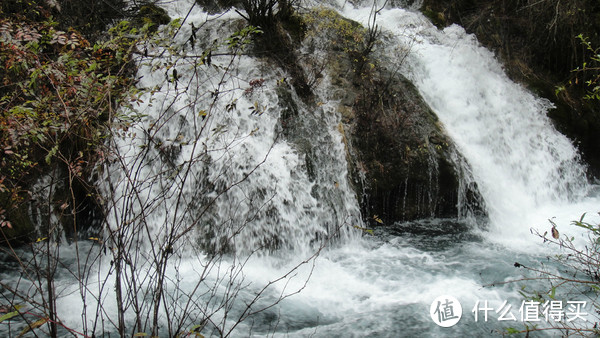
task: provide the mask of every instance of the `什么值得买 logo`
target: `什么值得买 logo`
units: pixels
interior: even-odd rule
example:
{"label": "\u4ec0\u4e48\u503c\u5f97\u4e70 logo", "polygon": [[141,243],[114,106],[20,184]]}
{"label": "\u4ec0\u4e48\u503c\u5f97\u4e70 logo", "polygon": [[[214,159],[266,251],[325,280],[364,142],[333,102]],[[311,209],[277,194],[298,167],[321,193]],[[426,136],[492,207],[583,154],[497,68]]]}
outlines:
{"label": "\u4ec0\u4e48\u503c\u5f97\u4e70 logo", "polygon": [[431,317],[436,324],[442,327],[449,327],[453,326],[459,322],[462,315],[462,307],[459,301],[455,297],[451,296],[444,295],[436,298],[432,303],[430,307],[430,313]]}

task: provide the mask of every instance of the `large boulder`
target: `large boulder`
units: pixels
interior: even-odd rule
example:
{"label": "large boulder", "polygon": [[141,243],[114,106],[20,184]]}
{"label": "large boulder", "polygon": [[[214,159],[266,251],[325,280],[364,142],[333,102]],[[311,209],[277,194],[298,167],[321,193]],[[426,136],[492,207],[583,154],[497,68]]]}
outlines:
{"label": "large boulder", "polygon": [[352,145],[351,160],[353,164],[355,182],[361,186],[363,211],[370,219],[378,219],[390,222],[419,218],[456,216],[459,185],[459,178],[451,159],[454,149],[435,115],[422,99],[414,87],[399,74],[389,79],[382,79],[376,76],[357,88],[359,93],[350,109],[352,114],[344,119]]}
{"label": "large boulder", "polygon": [[[458,153],[434,113],[423,100],[415,87],[405,78],[396,71],[386,69],[384,65],[391,64],[385,55],[376,52],[378,40],[377,33],[326,9],[318,9],[308,14],[306,38],[304,42],[304,50],[309,57],[302,59],[307,78],[318,84],[322,78],[328,78],[327,87],[320,91],[329,93],[327,99],[338,102],[338,110],[342,117],[339,128],[347,148],[347,154],[352,180],[361,203],[363,217],[373,224],[386,223],[431,217],[452,217],[458,215],[460,181],[454,160],[458,157]],[[471,186],[471,192],[460,196],[476,196],[476,188]]]}

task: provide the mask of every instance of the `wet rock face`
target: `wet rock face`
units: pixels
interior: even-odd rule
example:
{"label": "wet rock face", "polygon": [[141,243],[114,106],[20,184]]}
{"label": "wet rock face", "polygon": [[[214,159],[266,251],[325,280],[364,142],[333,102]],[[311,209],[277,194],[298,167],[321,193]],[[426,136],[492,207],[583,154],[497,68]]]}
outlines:
{"label": "wet rock face", "polygon": [[436,116],[423,101],[411,83],[397,75],[385,81],[374,79],[360,86],[360,92],[352,108],[356,118],[349,120],[353,150],[352,162],[355,166],[355,177],[363,177],[362,207],[365,216],[371,219],[375,216],[387,223],[418,218],[456,216],[457,210],[458,177],[450,158],[452,144],[438,123]]}
{"label": "wet rock face", "polygon": [[[342,118],[339,128],[346,146],[350,173],[362,210],[363,218],[377,224],[431,217],[454,217],[458,215],[459,176],[451,159],[457,152],[434,114],[411,83],[396,71],[386,69],[386,65],[393,64],[383,55],[369,49],[369,31],[355,22],[342,18],[336,13],[321,10],[309,14],[307,36],[303,43],[305,50],[310,51],[310,57],[301,59],[308,78],[320,79],[318,70],[327,74],[330,80],[324,91],[331,94],[327,99],[339,102],[337,109]],[[318,38],[313,38],[313,31],[319,31]],[[324,69],[317,67],[324,64]]]}

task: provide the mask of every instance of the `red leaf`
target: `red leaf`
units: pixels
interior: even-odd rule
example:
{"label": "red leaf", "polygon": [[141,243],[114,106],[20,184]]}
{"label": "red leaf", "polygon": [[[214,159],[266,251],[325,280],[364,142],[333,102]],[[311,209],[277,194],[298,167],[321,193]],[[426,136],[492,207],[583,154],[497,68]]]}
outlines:
{"label": "red leaf", "polygon": [[0,227],[2,228],[7,227],[8,229],[12,229],[12,226],[10,222],[5,220],[1,224],[0,222]]}

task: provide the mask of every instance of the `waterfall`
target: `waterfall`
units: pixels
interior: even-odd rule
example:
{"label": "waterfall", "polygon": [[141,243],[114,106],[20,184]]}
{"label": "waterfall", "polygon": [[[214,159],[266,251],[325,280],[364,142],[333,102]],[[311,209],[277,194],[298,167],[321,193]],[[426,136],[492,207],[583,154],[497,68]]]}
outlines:
{"label": "waterfall", "polygon": [[[188,234],[209,251],[245,251],[287,249],[304,250],[330,236],[350,236],[361,222],[358,206],[349,182],[342,136],[337,128],[340,118],[330,103],[310,108],[299,99],[284,79],[289,76],[281,69],[274,68],[258,57],[248,56],[240,49],[229,48],[224,39],[233,35],[243,22],[235,12],[210,17],[196,6],[190,13],[170,47],[189,52],[170,55],[164,47],[146,46],[152,57],[140,61],[138,87],[147,90],[133,111],[124,110],[122,114],[142,116],[136,123],[132,123],[127,132],[115,138],[115,150],[122,161],[111,166],[105,173],[114,207],[109,218],[111,230],[117,229],[122,223],[133,224],[132,229],[147,226],[151,228],[149,241],[154,245],[170,237]],[[185,17],[192,2],[179,2],[168,7],[173,17]],[[192,25],[202,28],[193,34],[204,37],[192,46],[188,43]],[[213,55],[209,60],[197,56],[209,50]]]}
{"label": "waterfall", "polygon": [[[420,14],[398,8],[381,11],[376,20],[387,40],[384,52],[389,55],[400,46],[409,50],[407,57],[390,67],[400,70],[412,80],[426,101],[436,113],[463,156],[484,201],[489,218],[488,233],[493,239],[515,247],[526,246],[529,240],[531,227],[548,227],[547,219],[557,216],[565,224],[580,217],[594,202],[595,198],[587,198],[591,188],[587,181],[585,167],[581,162],[577,150],[567,138],[555,130],[546,112],[554,107],[550,101],[535,96],[522,86],[511,81],[491,52],[480,46],[473,35],[467,34],[463,28],[455,25],[439,30]],[[364,24],[368,22],[369,12],[363,9],[346,8],[344,14]]]}
{"label": "waterfall", "polygon": [[[455,295],[469,308],[476,300],[487,299],[492,304],[519,297],[516,290],[481,288],[481,284],[514,275],[513,260],[529,259],[513,252],[536,252],[536,238],[529,233],[530,227],[548,227],[547,219],[556,216],[565,224],[597,206],[574,146],[554,129],[545,114],[553,104],[532,94],[506,77],[499,62],[460,27],[452,26],[440,32],[418,12],[396,8],[381,9],[376,22],[382,29],[382,45],[374,50],[391,58],[402,53],[388,65],[390,72],[398,70],[412,81],[439,118],[461,154],[454,161],[464,175],[461,186],[479,189],[488,217],[473,229],[455,220],[431,220],[381,229],[361,239],[354,227],[361,227],[358,203],[349,183],[343,136],[338,128],[341,118],[328,94],[327,76],[315,90],[316,107],[298,97],[285,79],[290,75],[267,60],[241,53],[234,57],[214,41],[235,33],[243,26],[234,12],[210,16],[191,6],[191,0],[168,4],[171,17],[187,17],[172,46],[189,49],[184,56],[165,56],[142,61],[140,86],[156,92],[143,98],[140,121],[114,142],[124,161],[106,171],[114,201],[112,232],[122,224],[147,224],[150,230],[144,249],[168,244],[171,235],[186,237],[175,250],[182,257],[166,268],[173,280],[167,283],[174,309],[181,303],[177,292],[195,290],[194,278],[206,278],[200,288],[210,295],[197,302],[214,312],[212,320],[233,333],[327,335],[349,332],[364,335],[439,334],[424,310],[436,296],[447,293]],[[367,25],[372,8],[355,8],[342,0],[330,2],[342,15]],[[258,295],[266,309],[238,326],[224,308],[237,315]],[[220,249],[234,254],[219,261],[207,276],[199,276],[196,266],[203,266]],[[312,266],[302,263],[331,235],[342,240],[319,255]],[[500,325],[467,321],[457,336],[487,331]],[[193,21],[203,39],[192,48],[186,43]],[[212,60],[188,57],[214,49]],[[469,197],[461,196],[458,207],[468,209]],[[193,318],[201,318],[207,310],[191,309]],[[160,48],[148,46],[150,54],[161,55]],[[235,296],[229,301],[230,285],[237,285]],[[272,254],[251,255],[257,248]],[[419,227],[424,235],[404,228]],[[226,298],[225,306],[213,300]],[[297,292],[292,298],[277,298]],[[424,192],[423,203],[431,196]],[[134,190],[138,200],[130,200]],[[201,247],[195,251],[185,247]]]}
{"label": "waterfall", "polygon": [[[56,312],[63,336],[77,331],[89,335],[118,335],[121,323],[126,335],[283,336],[458,336],[489,335],[490,330],[503,330],[505,322],[478,322],[468,313],[476,301],[489,301],[490,307],[511,301],[515,314],[522,299],[517,286],[490,287],[494,282],[523,278],[513,262],[540,262],[540,240],[530,234],[530,227],[548,228],[547,218],[555,217],[562,233],[569,232],[565,224],[598,207],[599,199],[585,177],[585,170],[573,145],[553,128],[545,113],[553,106],[510,80],[495,57],[459,26],[439,30],[415,10],[389,7],[380,10],[377,17],[382,42],[373,51],[387,56],[389,73],[399,71],[413,82],[457,147],[454,162],[462,176],[458,209],[470,209],[468,191],[479,190],[487,216],[472,219],[429,219],[364,229],[355,192],[349,181],[346,142],[327,73],[315,88],[313,101],[298,96],[289,81],[290,74],[269,59],[247,51],[254,31],[233,11],[209,16],[194,0],[165,2],[169,15],[183,24],[162,27],[167,43],[154,40],[137,47],[148,55],[138,60],[139,100],[119,110],[120,129],[110,138],[111,162],[98,170],[107,216],[103,237],[52,247],[46,242],[31,245],[33,253],[24,252],[22,262],[44,261],[44,250],[56,252],[56,279],[45,285],[42,271],[22,271],[11,255],[2,252],[0,275],[4,300],[18,298],[28,311],[0,332],[11,336],[47,316],[44,290],[49,284],[56,289]],[[462,323],[448,330],[435,326],[427,310],[439,295],[454,295],[464,306]],[[372,13],[369,3],[359,8],[344,0],[332,0],[324,2],[346,17],[366,25]],[[416,203],[429,207],[435,191],[424,191]],[[391,1],[388,5],[418,6],[421,1]],[[439,172],[429,172],[432,188]]]}

